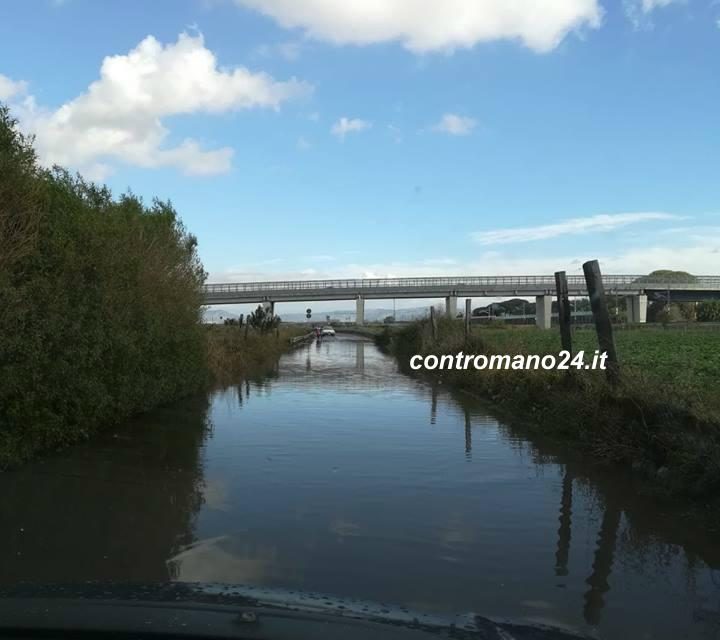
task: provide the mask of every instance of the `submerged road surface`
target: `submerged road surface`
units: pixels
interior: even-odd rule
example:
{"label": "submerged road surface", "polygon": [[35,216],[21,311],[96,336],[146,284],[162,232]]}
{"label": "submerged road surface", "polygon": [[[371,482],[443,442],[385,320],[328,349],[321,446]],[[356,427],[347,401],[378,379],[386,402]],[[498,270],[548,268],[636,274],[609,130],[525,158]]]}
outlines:
{"label": "submerged road surface", "polygon": [[59,454],[0,475],[0,584],[23,580],[50,583],[90,580],[223,582],[309,590],[405,605],[428,612],[467,612],[560,624],[612,638],[720,638],[720,534],[679,504],[659,503],[636,493],[630,479],[616,472],[597,472],[550,444],[525,438],[521,432],[495,419],[486,404],[403,375],[394,361],[363,340],[338,338],[285,355],[270,377],[161,409]]}

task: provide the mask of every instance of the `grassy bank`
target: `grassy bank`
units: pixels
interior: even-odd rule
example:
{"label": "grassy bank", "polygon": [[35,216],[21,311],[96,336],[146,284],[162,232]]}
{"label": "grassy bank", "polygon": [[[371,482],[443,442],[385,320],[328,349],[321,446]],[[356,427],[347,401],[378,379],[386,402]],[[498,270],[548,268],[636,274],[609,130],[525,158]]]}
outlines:
{"label": "grassy bank", "polygon": [[262,375],[273,368],[278,358],[292,348],[291,339],[307,334],[308,328],[298,325],[281,325],[278,332],[261,333],[251,330],[246,333],[245,327],[220,325],[209,325],[205,327],[207,343],[207,362],[211,384],[221,386],[234,383],[242,378]]}
{"label": "grassy bank", "polygon": [[344,326],[335,327],[337,333],[343,333],[361,336],[373,339],[380,335],[384,332],[387,325],[372,324],[361,326],[354,326],[342,327]]}
{"label": "grassy bank", "polygon": [[[648,329],[617,331],[616,341],[622,368],[620,384],[611,387],[602,371],[478,371],[474,369],[428,373],[450,384],[493,400],[504,410],[522,418],[529,428],[575,443],[597,461],[630,465],[652,479],[656,486],[672,493],[686,493],[702,497],[716,495],[720,489],[720,395],[715,391],[720,378],[720,333],[700,330],[673,331]],[[461,322],[440,320],[437,341],[432,341],[429,323],[421,322],[402,329],[384,343],[407,365],[412,354],[453,354],[462,351],[467,354],[557,354],[561,348],[558,333],[530,328],[475,328],[466,343]],[[574,333],[574,349],[592,353],[598,346],[592,330],[579,330]]]}

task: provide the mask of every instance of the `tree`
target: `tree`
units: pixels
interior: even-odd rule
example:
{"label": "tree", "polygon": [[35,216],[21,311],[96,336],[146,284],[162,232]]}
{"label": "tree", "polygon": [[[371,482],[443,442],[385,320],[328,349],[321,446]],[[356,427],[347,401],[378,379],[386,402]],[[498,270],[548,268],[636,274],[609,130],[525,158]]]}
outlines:
{"label": "tree", "polygon": [[280,321],[280,317],[272,314],[270,310],[265,308],[263,305],[258,305],[257,309],[249,315],[247,321],[250,326],[261,333],[266,333],[273,330],[279,326]]}
{"label": "tree", "polygon": [[706,302],[700,302],[697,306],[697,320],[703,322],[720,322],[720,301],[708,301]]}
{"label": "tree", "polygon": [[696,277],[687,272],[663,269],[659,270],[656,270],[644,276],[639,277],[634,281],[637,283],[662,283],[685,282],[691,283],[696,281]]}
{"label": "tree", "polygon": [[47,209],[47,200],[43,183],[38,179],[42,170],[38,168],[31,138],[25,136],[17,130],[17,121],[11,117],[7,107],[0,103],[0,174],[2,178],[0,182],[0,272],[9,268],[34,250],[37,241],[39,221]]}
{"label": "tree", "polygon": [[683,316],[679,306],[674,304],[668,305],[664,302],[654,301],[648,307],[647,318],[649,322],[659,322],[664,325],[669,323],[683,321]]}
{"label": "tree", "polygon": [[60,168],[46,170],[38,165],[30,138],[23,137],[7,109],[0,104],[0,467],[25,458],[38,449],[48,449],[86,437],[94,430],[198,390],[206,383],[206,337],[200,324],[205,274],[197,253],[197,240],[185,230],[171,203],[155,200],[149,206],[130,192],[115,199],[108,188],[88,182]]}

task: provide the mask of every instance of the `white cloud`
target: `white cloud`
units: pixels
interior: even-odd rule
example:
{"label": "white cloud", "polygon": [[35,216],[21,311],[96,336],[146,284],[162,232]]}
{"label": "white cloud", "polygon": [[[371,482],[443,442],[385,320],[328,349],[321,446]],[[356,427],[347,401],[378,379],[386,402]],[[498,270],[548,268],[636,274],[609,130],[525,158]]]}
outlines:
{"label": "white cloud", "polygon": [[27,89],[27,83],[23,81],[14,81],[10,78],[0,73],[0,100],[6,101],[26,93]]}
{"label": "white cloud", "polygon": [[470,134],[476,125],[476,121],[472,118],[451,113],[445,113],[438,123],[431,128],[435,131],[450,134],[450,135],[461,136]]}
{"label": "white cloud", "polygon": [[681,2],[684,0],[641,0],[641,6],[643,13],[648,13],[655,9],[667,6],[675,2]]}
{"label": "white cloud", "polygon": [[264,44],[257,47],[256,50],[257,55],[261,57],[271,57],[278,56],[289,62],[293,62],[299,59],[303,46],[301,42],[295,41],[288,41],[274,44]]}
{"label": "white cloud", "polygon": [[387,127],[387,131],[392,138],[395,143],[401,143],[403,139],[402,137],[402,133],[399,127],[388,123]]}
{"label": "white cloud", "polygon": [[331,134],[338,136],[342,141],[346,134],[352,132],[360,132],[368,129],[373,125],[369,122],[358,118],[352,118],[342,117],[331,127]]}
{"label": "white cloud", "polygon": [[526,242],[548,239],[564,235],[575,235],[593,232],[605,232],[637,223],[661,220],[672,220],[683,219],[679,216],[660,212],[642,212],[638,213],[603,214],[582,218],[575,218],[562,221],[557,223],[532,227],[499,229],[472,233],[473,239],[479,243],[484,245]]}
{"label": "white cloud", "polygon": [[169,132],[161,120],[170,116],[202,113],[215,114],[241,109],[258,108],[278,109],[283,102],[304,94],[312,88],[296,79],[281,82],[262,72],[254,73],[243,67],[220,69],[214,54],[205,46],[203,36],[182,33],[175,43],[164,45],[150,35],[127,54],[106,57],[102,62],[99,79],[90,85],[87,91],[55,110],[38,108],[31,98],[17,108],[24,128],[36,135],[36,146],[43,162],[76,168],[97,179],[111,171],[113,161],[148,168],[171,166],[193,176],[220,173],[229,170],[233,153],[231,148],[204,149],[198,141],[188,138],[173,146],[166,145]]}
{"label": "white cloud", "polygon": [[237,267],[227,271],[216,271],[210,275],[209,282],[273,281],[282,280],[406,277],[522,275],[550,275],[559,270],[566,270],[569,275],[582,275],[582,263],[591,259],[598,259],[604,274],[646,274],[658,269],[670,269],[687,271],[697,275],[706,275],[720,272],[720,243],[713,238],[682,245],[673,242],[661,243],[616,252],[605,250],[584,249],[577,254],[530,256],[525,255],[519,256],[500,251],[487,251],[468,261],[446,262],[419,262],[357,263],[330,265],[325,269],[266,271],[251,267]]}
{"label": "white cloud", "polygon": [[311,144],[304,136],[300,136],[297,140],[296,145],[297,149],[304,151],[310,149],[312,145]]}
{"label": "white cloud", "polygon": [[297,42],[284,42],[277,46],[278,53],[285,59],[289,61],[293,61],[297,60],[300,56],[301,51],[302,47],[301,43]]}
{"label": "white cloud", "polygon": [[545,52],[552,50],[571,32],[600,26],[603,12],[597,0],[547,0],[531,2],[524,0],[426,0],[421,3],[413,0],[235,0],[239,5],[256,10],[272,18],[285,28],[301,28],[311,37],[336,44],[363,45],[382,42],[397,41],[413,52],[449,51],[472,47],[479,43],[506,39],[517,40],[534,51]]}
{"label": "white cloud", "polygon": [[654,10],[668,6],[672,4],[677,4],[685,2],[685,0],[623,0],[623,4],[626,16],[636,29],[652,29],[653,25],[649,16]]}

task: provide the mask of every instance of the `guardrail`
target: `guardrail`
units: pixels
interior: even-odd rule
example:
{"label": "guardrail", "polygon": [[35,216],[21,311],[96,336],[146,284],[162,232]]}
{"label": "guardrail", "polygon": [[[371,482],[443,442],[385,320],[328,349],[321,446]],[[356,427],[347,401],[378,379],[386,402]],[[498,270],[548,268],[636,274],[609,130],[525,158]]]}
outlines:
{"label": "guardrail", "polygon": [[315,337],[315,332],[310,332],[303,335],[290,338],[290,344],[294,346],[310,340]]}
{"label": "guardrail", "polygon": [[[393,278],[361,279],[340,279],[209,284],[204,285],[205,294],[270,292],[275,291],[297,291],[331,289],[366,290],[370,292],[374,289],[400,288],[417,289],[446,287],[451,289],[458,286],[482,288],[487,287],[506,287],[510,289],[532,286],[554,289],[555,285],[554,276],[495,276],[461,277]],[[603,275],[603,283],[607,289],[630,287],[653,289],[676,289],[680,288],[720,290],[720,276],[695,276],[684,281],[680,280],[667,281],[640,275]],[[569,289],[585,288],[584,275],[568,275],[567,278]]]}

